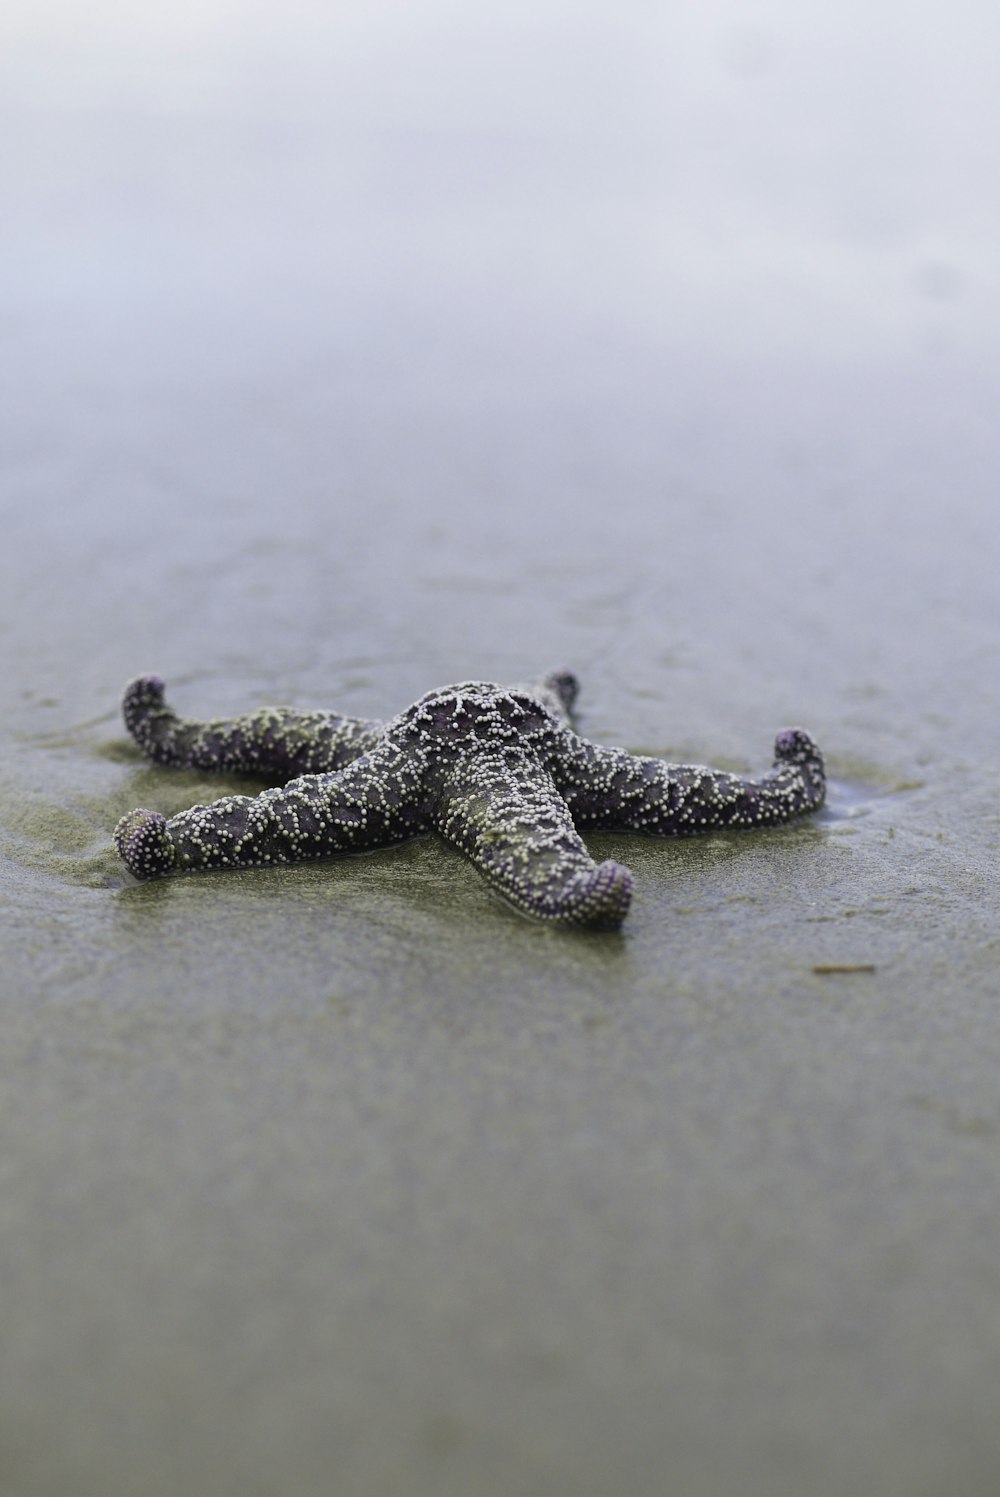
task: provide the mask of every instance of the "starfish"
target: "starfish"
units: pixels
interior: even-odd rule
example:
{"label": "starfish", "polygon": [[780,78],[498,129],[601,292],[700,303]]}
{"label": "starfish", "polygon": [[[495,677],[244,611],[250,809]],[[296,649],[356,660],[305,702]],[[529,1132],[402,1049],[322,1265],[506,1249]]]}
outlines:
{"label": "starfish", "polygon": [[652,834],[687,836],[718,829],[768,827],[821,807],[825,793],[824,763],[818,747],[802,728],[785,729],[776,736],[774,768],[757,780],[591,744],[574,730],[571,713],[579,685],[570,672],[553,672],[529,688],[468,681],[430,692],[390,721],[379,722],[276,706],[230,720],[185,722],[164,702],[164,683],[153,674],[132,680],[123,696],[124,723],[145,753],[159,765],[264,775],[277,784],[255,797],[229,796],[167,818],[152,810],[136,809],[119,821],[113,836],[119,855],[139,880],[197,869],[233,869],[292,863],[373,849],[433,831],[464,852],[497,891],[524,914],[553,922],[614,929],[623,922],[632,896],[632,873],[614,860],[595,864],[576,829],[619,827]]}

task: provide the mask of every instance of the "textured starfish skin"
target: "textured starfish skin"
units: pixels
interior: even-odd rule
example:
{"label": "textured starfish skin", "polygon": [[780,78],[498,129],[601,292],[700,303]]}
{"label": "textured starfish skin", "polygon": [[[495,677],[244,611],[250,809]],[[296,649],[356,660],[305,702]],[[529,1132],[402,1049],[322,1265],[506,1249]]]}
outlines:
{"label": "textured starfish skin", "polygon": [[431,692],[387,723],[272,707],[234,719],[198,723],[181,720],[164,702],[164,683],[155,676],[138,677],[124,691],[124,723],[145,753],[159,765],[260,774],[282,782],[255,797],[229,796],[169,818],[141,808],[122,818],[114,832],[115,847],[133,874],[142,880],[182,871],[284,864],[367,850],[433,831],[466,853],[490,884],[525,914],[553,922],[616,928],[627,914],[632,890],[631,872],[613,861],[594,864],[576,828],[621,827],[659,835],[692,835],[719,828],[770,827],[819,808],[826,792],[823,759],[811,737],[801,729],[784,729],[776,738],[774,767],[759,780],[696,766],[678,765],[592,744],[574,731],[570,714],[578,689],[574,676],[560,671],[525,689],[470,681]]}

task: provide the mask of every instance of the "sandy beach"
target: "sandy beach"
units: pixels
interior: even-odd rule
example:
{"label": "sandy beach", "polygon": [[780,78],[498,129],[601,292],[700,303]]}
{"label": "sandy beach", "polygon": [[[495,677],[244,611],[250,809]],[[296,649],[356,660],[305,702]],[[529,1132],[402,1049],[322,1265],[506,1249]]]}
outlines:
{"label": "sandy beach", "polygon": [[[15,4],[2,71],[0,197],[8,247],[0,263],[0,1006],[0,1487],[12,1497],[272,1497],[845,1497],[990,1497],[1000,1481],[1000,999],[996,346],[998,221],[979,154],[948,197],[920,102],[942,70],[975,122],[988,99],[973,47],[911,35],[895,103],[916,163],[902,186],[878,101],[880,42],[862,65],[835,21],[822,45],[783,7],[749,31],[731,6],[670,32],[649,11],[485,10],[477,27],[430,3],[354,19],[298,9],[274,38],[259,17],[234,41],[221,6],[83,39]],[[117,707],[126,680],[156,670],[185,714],[209,717],[279,701],[383,718],[449,680],[524,681],[557,666],[580,674],[580,730],[597,741],[748,773],[766,769],[776,729],[798,722],[824,746],[831,779],[828,808],[793,827],[678,842],[601,832],[588,845],[634,870],[637,895],[621,933],[580,933],[527,922],[500,902],[459,854],[432,839],[321,865],[135,883],[113,855],[112,827],[138,804],[169,813],[257,783],[152,767],[126,738]],[[823,62],[833,55],[856,87],[857,135],[820,130],[837,112]],[[814,127],[808,161],[776,148],[797,122]]]}

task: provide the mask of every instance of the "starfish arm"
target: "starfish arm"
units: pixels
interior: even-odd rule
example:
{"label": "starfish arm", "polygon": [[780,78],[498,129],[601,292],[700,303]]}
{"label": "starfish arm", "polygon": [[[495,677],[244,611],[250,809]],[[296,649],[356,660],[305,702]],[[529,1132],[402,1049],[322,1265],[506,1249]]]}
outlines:
{"label": "starfish arm", "polygon": [[630,870],[610,861],[597,865],[589,855],[550,774],[533,755],[511,751],[475,754],[462,759],[452,770],[439,801],[434,822],[441,835],[467,855],[483,875],[511,904],[524,913],[548,921],[603,927],[618,927],[628,910],[632,884]]}
{"label": "starfish arm", "polygon": [[307,775],[253,797],[229,796],[168,818],[141,808],[124,817],[115,829],[114,840],[118,853],[137,879],[149,879],[170,873],[199,869],[242,868],[307,861],[380,847],[430,829],[430,818],[420,774],[392,745],[384,745],[340,771],[322,775]]}
{"label": "starfish arm", "polygon": [[143,751],[157,763],[174,767],[259,774],[285,779],[298,775],[327,772],[342,767],[373,747],[382,729],[380,723],[337,716],[326,712],[299,712],[287,707],[267,708],[234,719],[199,722],[182,720],[164,701],[164,684],[157,676],[143,676],[131,681],[124,694],[122,708],[126,726]]}
{"label": "starfish arm", "polygon": [[527,689],[530,694],[541,701],[555,721],[566,727],[571,727],[573,710],[579,690],[579,682],[575,675],[567,670],[551,671]]}
{"label": "starfish arm", "polygon": [[774,768],[758,780],[698,766],[674,765],[655,758],[634,756],[622,750],[601,748],[572,735],[574,752],[565,757],[557,781],[576,823],[582,826],[620,826],[660,835],[693,835],[713,829],[765,827],[784,822],[820,808],[825,798],[825,773],[822,755],[810,736],[801,729],[785,729],[776,736]]}

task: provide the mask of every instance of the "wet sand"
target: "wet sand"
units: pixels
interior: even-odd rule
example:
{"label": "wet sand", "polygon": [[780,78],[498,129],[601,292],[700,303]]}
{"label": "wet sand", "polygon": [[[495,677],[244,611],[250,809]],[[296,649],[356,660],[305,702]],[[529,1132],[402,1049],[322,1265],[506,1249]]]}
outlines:
{"label": "wet sand", "polygon": [[[0,272],[0,580],[0,942],[4,1039],[0,1064],[0,1486],[18,1497],[300,1494],[828,1497],[987,1497],[1000,1473],[1000,1099],[997,704],[1000,438],[973,272],[928,279],[921,245],[892,251],[917,289],[907,318],[871,319],[862,276],[835,311],[802,294],[807,336],[665,310],[686,282],[673,260],[662,268],[662,304],[613,274],[630,250],[596,245],[571,272],[528,253],[547,226],[568,254],[600,173],[582,129],[561,158],[541,114],[528,120],[548,155],[487,159],[483,137],[408,134],[418,107],[401,92],[396,132],[363,116],[348,151],[328,118],[246,105],[206,110],[9,102],[2,192],[21,247]],[[116,705],[126,679],[156,669],[185,713],[208,716],[279,700],[382,717],[449,679],[521,680],[557,665],[580,673],[582,731],[639,751],[759,771],[780,726],[802,722],[825,747],[833,780],[828,810],[792,828],[674,843],[601,833],[590,845],[634,869],[638,895],[621,934],[577,934],[528,923],[496,900],[461,856],[430,840],[321,866],[134,884],[109,847],[115,820],[139,803],[172,812],[251,782],[154,769],[125,740]],[[493,160],[495,193],[454,199],[434,163],[474,173]],[[611,221],[642,225],[657,178],[647,161]],[[524,271],[503,281],[504,244]],[[620,157],[643,132],[620,124]]]}

